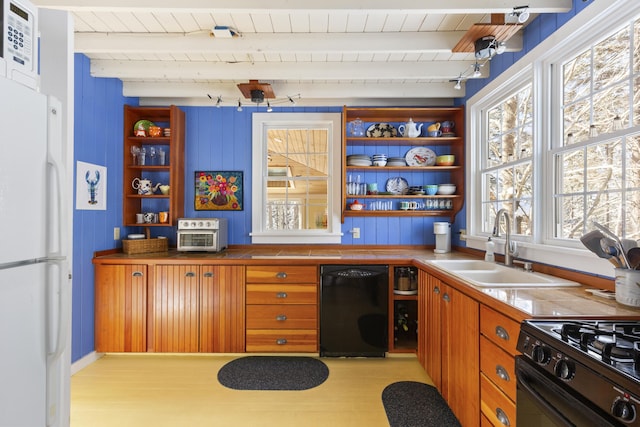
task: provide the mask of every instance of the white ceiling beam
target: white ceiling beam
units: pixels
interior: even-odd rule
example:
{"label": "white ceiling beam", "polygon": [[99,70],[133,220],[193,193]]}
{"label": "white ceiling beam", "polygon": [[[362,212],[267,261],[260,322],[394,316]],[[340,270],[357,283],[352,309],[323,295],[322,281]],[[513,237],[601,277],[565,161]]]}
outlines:
{"label": "white ceiling beam", "polygon": [[[361,83],[306,83],[276,83],[270,84],[276,96],[275,101],[282,100],[288,101],[287,96],[295,96],[299,94],[301,100],[317,99],[365,98],[391,98],[400,99],[420,97],[429,98],[451,98],[461,96],[460,91],[453,88],[453,83]],[[167,98],[188,98],[201,99],[204,105],[214,104],[219,95],[226,104],[236,102],[240,99],[244,103],[251,104],[250,100],[245,99],[235,84],[231,83],[181,83],[159,82],[132,82],[124,81],[123,86],[123,95],[129,97],[154,98],[158,97]],[[207,95],[212,96],[212,100]]]}
{"label": "white ceiling beam", "polygon": [[[177,11],[186,12],[245,13],[324,11],[363,11],[369,13],[381,12],[388,13],[394,12],[401,13],[414,12],[448,14],[494,13],[508,13],[521,4],[514,4],[513,0],[395,0],[390,7],[390,0],[336,0],[312,1],[271,0],[267,2],[263,0],[218,0],[213,7],[211,0],[184,0],[180,1],[138,0],[134,2],[130,0],[35,0],[34,3],[39,7],[77,11],[140,11],[145,10],[169,12]],[[563,13],[572,9],[572,0],[528,0],[522,5],[528,5],[530,13]]]}
{"label": "white ceiling beam", "polygon": [[331,62],[231,63],[160,61],[127,61],[98,59],[91,61],[90,73],[94,77],[129,79],[162,80],[166,79],[178,81],[199,80],[247,80],[251,79],[268,80],[369,80],[388,79],[397,80],[401,79],[416,80],[453,78],[473,67],[474,61],[391,62]]}
{"label": "white ceiling beam", "polygon": [[235,38],[216,38],[207,33],[183,34],[115,33],[75,33],[75,51],[89,54],[106,53],[170,53],[174,52],[189,53],[241,54],[300,53],[395,53],[399,52],[410,53],[439,53],[450,52],[464,35],[465,31],[433,32],[364,33],[299,33],[291,34],[274,33],[248,34]]}

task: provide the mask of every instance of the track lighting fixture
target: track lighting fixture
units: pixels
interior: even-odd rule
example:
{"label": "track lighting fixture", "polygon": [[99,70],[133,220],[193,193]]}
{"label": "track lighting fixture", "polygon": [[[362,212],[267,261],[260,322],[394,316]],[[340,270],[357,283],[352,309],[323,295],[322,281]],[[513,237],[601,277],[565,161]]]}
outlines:
{"label": "track lighting fixture", "polygon": [[291,96],[287,96],[287,97],[291,104],[296,105],[296,103]]}
{"label": "track lighting fixture", "polygon": [[274,111],[273,110],[271,106],[269,101],[267,101],[267,110],[265,111],[270,112]]}
{"label": "track lighting fixture", "polygon": [[454,89],[459,90],[461,90],[461,83],[462,79],[461,77],[457,79],[455,85],[454,84]]}
{"label": "track lighting fixture", "polygon": [[476,61],[473,67],[474,67],[474,71],[473,72],[472,77],[477,78],[481,76],[481,73],[480,69],[481,65]]}
{"label": "track lighting fixture", "polygon": [[510,15],[516,17],[518,22],[518,23],[523,24],[529,19],[530,15],[528,8],[528,6],[517,6],[519,7],[514,7],[513,10]]}
{"label": "track lighting fixture", "polygon": [[238,100],[238,104],[237,111],[240,112],[244,109],[242,109],[242,104],[240,100]]}

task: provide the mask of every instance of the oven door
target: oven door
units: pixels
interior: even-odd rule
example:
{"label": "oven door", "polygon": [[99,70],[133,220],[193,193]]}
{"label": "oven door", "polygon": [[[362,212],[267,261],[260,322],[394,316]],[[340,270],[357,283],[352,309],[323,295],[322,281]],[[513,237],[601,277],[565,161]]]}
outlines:
{"label": "oven door", "polygon": [[525,356],[516,356],[517,397],[517,408],[516,423],[518,427],[610,426],[623,426],[594,407],[589,407],[589,402],[575,395],[558,380],[550,376],[539,368]]}
{"label": "oven door", "polygon": [[178,237],[177,248],[180,251],[218,251],[217,230],[178,230],[177,237]]}

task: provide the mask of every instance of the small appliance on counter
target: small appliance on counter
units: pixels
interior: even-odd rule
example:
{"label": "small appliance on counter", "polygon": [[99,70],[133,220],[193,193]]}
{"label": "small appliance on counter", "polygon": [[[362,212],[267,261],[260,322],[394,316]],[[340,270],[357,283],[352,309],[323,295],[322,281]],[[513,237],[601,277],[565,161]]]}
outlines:
{"label": "small appliance on counter", "polygon": [[228,247],[228,223],[226,218],[178,218],[177,243],[177,251],[185,251],[219,252]]}
{"label": "small appliance on counter", "polygon": [[448,222],[434,222],[434,233],[436,237],[436,243],[434,251],[436,253],[449,253],[451,250],[451,224]]}

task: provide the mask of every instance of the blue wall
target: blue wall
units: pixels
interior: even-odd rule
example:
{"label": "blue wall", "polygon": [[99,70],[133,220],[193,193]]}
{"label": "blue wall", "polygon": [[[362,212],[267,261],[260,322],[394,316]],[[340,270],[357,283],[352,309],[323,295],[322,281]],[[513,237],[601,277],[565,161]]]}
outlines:
{"label": "blue wall", "polygon": [[[106,166],[108,171],[107,211],[74,210],[74,274],[72,342],[72,360],[76,361],[94,350],[94,296],[92,256],[95,251],[117,247],[121,244],[113,239],[113,228],[122,225],[122,162],[123,104],[137,105],[138,100],[122,97],[122,83],[115,79],[91,78],[89,72],[89,60],[83,55],[77,54],[75,60],[75,160]],[[250,244],[251,214],[251,115],[257,108],[245,108],[239,113],[232,107],[182,107],[186,114],[185,216],[224,216],[230,220],[230,244],[241,245]],[[447,218],[419,217],[383,217],[377,218],[347,217],[342,227],[343,234],[342,243],[346,245],[434,245],[433,222]],[[193,191],[194,170],[244,170],[245,190],[244,210],[239,212],[195,212],[193,205]],[[589,4],[579,0],[574,0],[574,10],[564,14],[539,16],[524,30],[524,48],[522,52],[508,53],[495,57],[491,62],[491,76],[487,79],[470,80],[466,84],[466,97],[457,101],[461,105],[483,87]],[[341,106],[317,108],[273,108],[279,112],[341,112]],[[457,232],[465,226],[465,208],[457,216],[453,225],[453,245],[460,244]],[[354,240],[348,231],[355,226],[361,228],[361,239]],[[122,227],[122,236],[130,231]]]}

